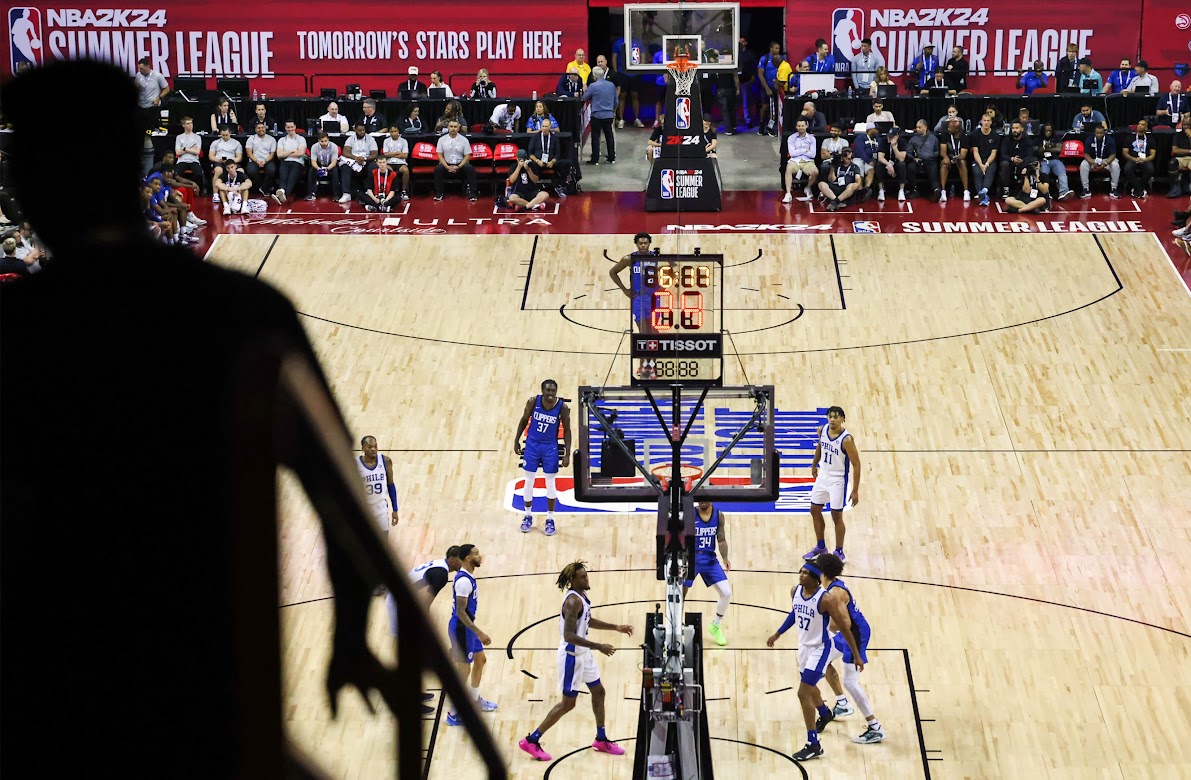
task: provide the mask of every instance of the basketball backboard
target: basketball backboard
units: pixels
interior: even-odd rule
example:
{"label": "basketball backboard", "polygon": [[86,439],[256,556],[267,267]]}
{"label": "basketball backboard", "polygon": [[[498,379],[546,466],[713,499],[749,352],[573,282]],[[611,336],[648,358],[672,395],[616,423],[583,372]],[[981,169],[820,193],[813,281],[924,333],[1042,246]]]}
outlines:
{"label": "basketball backboard", "polygon": [[778,494],[780,464],[775,446],[773,386],[699,387],[672,385],[668,387],[579,387],[577,411],[578,445],[574,460],[575,489],[578,500],[593,502],[623,502],[657,500],[662,482],[672,475],[673,440],[681,440],[680,461],[687,490],[693,490],[695,498],[724,501],[775,501]]}
{"label": "basketball backboard", "polygon": [[737,69],[739,40],[739,3],[681,2],[661,4],[626,4],[623,8],[624,31],[614,46],[621,69],[629,73],[660,72],[666,61],[673,60],[676,46],[689,47],[690,59],[704,69],[733,71]]}

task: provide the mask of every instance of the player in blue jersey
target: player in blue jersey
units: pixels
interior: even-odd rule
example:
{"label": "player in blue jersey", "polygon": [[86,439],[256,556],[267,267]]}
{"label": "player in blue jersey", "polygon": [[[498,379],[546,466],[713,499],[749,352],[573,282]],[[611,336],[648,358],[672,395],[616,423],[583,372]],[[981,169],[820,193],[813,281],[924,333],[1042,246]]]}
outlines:
{"label": "player in blue jersey", "polygon": [[[716,614],[709,630],[717,645],[724,646],[728,643],[721,624],[732,597],[732,591],[725,572],[731,569],[728,553],[728,542],[726,528],[726,517],[709,501],[702,501],[698,504],[695,520],[696,542],[696,556],[693,575],[700,576],[706,586],[713,587],[719,595],[716,607]],[[693,576],[684,582],[683,596],[685,601],[687,591],[695,581]],[[717,556],[717,547],[724,560],[722,567]]]}
{"label": "player in blue jersey", "polygon": [[[476,625],[475,620],[478,607],[477,583],[473,572],[483,564],[479,548],[471,544],[459,545],[458,556],[462,564],[454,576],[452,614],[448,625],[452,656],[456,664],[461,681],[467,682],[470,676],[471,698],[482,712],[490,712],[497,709],[497,704],[482,698],[479,689],[486,661],[484,646],[491,644],[491,638]],[[453,702],[446,719],[449,726],[462,725],[457,713],[456,706]]]}
{"label": "player in blue jersey", "polygon": [[823,572],[813,563],[808,561],[801,567],[798,584],[791,589],[792,608],[783,624],[766,642],[772,648],[782,634],[795,626],[799,629],[798,667],[801,671],[798,695],[807,731],[807,744],[792,756],[798,762],[821,758],[825,754],[818,737],[820,727],[824,726],[834,718],[832,710],[827,708],[817,687],[818,682],[823,676],[834,646],[830,640],[828,627],[832,623],[837,626],[852,651],[854,665],[861,671],[864,664],[859,647],[850,629],[850,617],[844,604],[836,593],[830,593],[822,586]]}
{"label": "player in blue jersey", "polygon": [[[645,286],[643,277],[650,269],[656,273],[657,263],[651,256],[651,234],[639,231],[634,237],[635,251],[622,257],[608,272],[612,280],[632,302],[632,315],[638,326],[638,332],[643,334],[654,333],[653,320],[654,293]],[[653,377],[653,359],[643,359],[637,370],[637,378],[646,379]],[[620,276],[621,272],[627,268],[631,268],[631,285],[625,285]]]}
{"label": "player in blue jersey", "polygon": [[[525,514],[521,526],[521,532],[530,532],[533,523],[532,506],[536,473],[540,467],[545,474],[548,513],[544,531],[548,537],[555,534],[554,511],[557,497],[556,480],[559,469],[558,434],[561,423],[564,440],[561,467],[568,467],[570,458],[572,429],[568,407],[558,396],[558,383],[549,378],[541,383],[541,394],[528,400],[515,430],[514,453],[524,456],[524,484],[522,493],[525,506]],[[520,437],[528,427],[526,443],[522,448]]]}
{"label": "player in blue jersey", "polygon": [[[859,686],[858,677],[860,673],[853,664],[853,652],[845,638],[837,631],[833,639],[833,649],[829,658],[825,678],[837,696],[832,718],[849,715],[854,712],[845,693],[850,694],[867,722],[866,731],[852,740],[857,743],[868,744],[879,742],[885,738],[885,733],[864,690]],[[839,577],[844,567],[839,558],[831,554],[822,554],[815,559],[815,564],[823,573],[822,584],[829,594],[835,592],[837,601],[842,601],[848,613],[851,624],[850,630],[859,648],[861,662],[868,664],[867,649],[871,635],[870,625],[858,606],[847,585]],[[842,686],[839,676],[834,667],[834,660],[840,660],[844,668]],[[823,731],[817,722],[817,730]]]}

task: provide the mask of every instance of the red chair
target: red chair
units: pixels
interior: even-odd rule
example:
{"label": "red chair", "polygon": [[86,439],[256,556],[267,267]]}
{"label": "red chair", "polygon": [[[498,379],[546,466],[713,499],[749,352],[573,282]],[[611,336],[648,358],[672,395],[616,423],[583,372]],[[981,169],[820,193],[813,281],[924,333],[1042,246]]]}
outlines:
{"label": "red chair", "polygon": [[478,174],[489,175],[493,173],[494,169],[494,153],[492,148],[488,144],[481,142],[472,142],[471,163],[476,170]]}
{"label": "red chair", "polygon": [[509,142],[501,142],[496,145],[494,154],[496,163],[505,162],[510,162],[516,160],[517,156],[517,152],[519,148],[517,144]]}
{"label": "red chair", "polygon": [[1084,161],[1085,150],[1083,141],[1076,139],[1064,140],[1060,158],[1069,174],[1078,174],[1080,164]]}

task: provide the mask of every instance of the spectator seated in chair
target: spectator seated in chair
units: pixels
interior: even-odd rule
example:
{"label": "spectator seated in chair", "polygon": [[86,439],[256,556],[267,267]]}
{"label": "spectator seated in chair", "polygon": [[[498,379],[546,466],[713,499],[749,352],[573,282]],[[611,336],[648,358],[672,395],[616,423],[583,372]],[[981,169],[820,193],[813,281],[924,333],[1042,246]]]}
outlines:
{"label": "spectator seated in chair", "polygon": [[1050,209],[1049,185],[1040,175],[1038,161],[1031,158],[1026,160],[1015,169],[1015,181],[1010,195],[1005,198],[1005,208],[1010,213],[1043,213]]}
{"label": "spectator seated in chair", "polygon": [[839,124],[832,124],[829,129],[829,137],[823,141],[820,147],[819,179],[823,181],[830,179],[830,171],[835,157],[845,148],[849,148],[848,141],[843,136],[843,130]]}
{"label": "spectator seated in chair", "polygon": [[807,124],[807,132],[812,134],[824,131],[828,128],[825,117],[823,113],[816,110],[815,104],[810,101],[806,101],[803,105],[799,118],[806,120]]}
{"label": "spectator seated in chair", "polygon": [[177,160],[175,173],[196,183],[199,187],[201,192],[206,183],[206,176],[201,162],[202,138],[193,132],[193,119],[187,115],[181,121],[182,133],[175,137],[175,153]]}
{"label": "spectator seated in chair", "polygon": [[1067,169],[1061,157],[1064,145],[1062,138],[1055,135],[1055,129],[1053,125],[1048,123],[1043,125],[1036,149],[1040,164],[1040,172],[1044,179],[1051,184],[1050,191],[1054,191],[1054,184],[1058,184],[1058,200],[1066,200],[1072,197],[1074,193],[1069,187]]}
{"label": "spectator seated in chair", "polygon": [[357,124],[363,124],[366,133],[371,134],[387,133],[389,125],[387,119],[384,114],[377,112],[377,102],[370,98],[363,101],[362,108],[362,116]]}
{"label": "spectator seated in chair", "polygon": [[517,150],[517,161],[512,165],[506,180],[506,185],[510,188],[507,197],[509,204],[522,211],[540,210],[549,197],[548,193],[540,187],[538,177],[533,170],[533,166],[528,159],[528,153],[524,150]]}
{"label": "spectator seated in chair", "polygon": [[1110,176],[1111,185],[1110,198],[1120,198],[1118,187],[1121,170],[1116,153],[1115,140],[1107,134],[1103,125],[1097,125],[1093,134],[1085,140],[1085,154],[1079,168],[1083,191],[1081,198],[1086,199],[1091,197],[1090,186],[1090,173],[1107,171]]}
{"label": "spectator seated in chair", "polygon": [[426,84],[418,79],[419,73],[418,67],[414,66],[409,66],[407,72],[407,80],[402,82],[399,86],[398,91],[398,97],[402,100],[416,100],[428,97],[428,88]]}
{"label": "spectator seated in chair", "polygon": [[579,99],[583,96],[584,86],[577,68],[572,68],[559,79],[556,89],[556,93],[559,97]]}
{"label": "spectator seated in chair", "polygon": [[907,164],[907,176],[911,189],[917,192],[917,183],[921,175],[925,173],[933,200],[938,200],[941,193],[939,173],[940,155],[940,146],[938,138],[931,132],[926,120],[918,120],[915,126],[915,131],[906,144]]}
{"label": "spectator seated in chair", "polygon": [[453,119],[448,125],[448,132],[438,139],[437,148],[438,164],[434,169],[435,189],[435,201],[441,201],[445,196],[445,179],[447,175],[462,177],[465,183],[466,193],[472,203],[478,199],[476,192],[476,171],[470,163],[471,153],[471,145],[467,138],[460,134],[460,123]]}
{"label": "spectator seated in chair", "polygon": [[210,117],[210,128],[211,132],[219,132],[224,125],[234,128],[238,128],[238,121],[235,113],[230,107],[230,100],[226,97],[220,97]]}
{"label": "spectator seated in chair", "polygon": [[178,174],[174,151],[167,149],[163,154],[161,162],[149,169],[149,175],[160,175],[166,185],[173,189],[179,200],[186,202],[188,206],[192,206],[200,192],[200,188],[197,183]]}
{"label": "spectator seated in chair", "polygon": [[328,112],[319,117],[319,127],[321,128],[323,122],[333,122],[338,124],[340,128],[339,134],[347,134],[350,130],[348,118],[339,113],[339,106],[335,101],[328,104]]}
{"label": "spectator seated in chair", "polygon": [[543,120],[549,120],[555,128],[558,124],[554,117],[548,112],[543,101],[539,100],[535,102],[533,113],[527,118],[525,128],[526,132],[536,132],[540,131]]}
{"label": "spectator seated in chair", "polygon": [[1191,191],[1191,184],[1187,183],[1191,170],[1191,122],[1183,122],[1183,129],[1174,134],[1170,163],[1170,170],[1173,182],[1166,197],[1174,198]]}
{"label": "spectator seated in chair", "polygon": [[905,191],[907,168],[906,164],[907,156],[906,148],[902,140],[902,134],[900,128],[894,127],[889,131],[878,152],[878,161],[876,165],[877,201],[884,201],[886,193],[885,184],[890,179],[898,185],[898,191],[897,200],[906,201]]}
{"label": "spectator seated in chair", "polygon": [[277,163],[276,159],[277,141],[273,136],[267,134],[266,123],[262,120],[257,120],[255,127],[255,133],[247,139],[246,148],[248,159],[245,172],[247,176],[256,182],[262,195],[269,195],[274,191],[277,174]]}
{"label": "spectator seated in chair", "polygon": [[416,104],[410,108],[409,113],[400,123],[401,132],[404,134],[410,133],[415,134],[419,134],[423,132],[423,123],[420,114],[420,107]]}
{"label": "spectator seated in chair", "polygon": [[360,203],[370,212],[391,212],[393,204],[401,202],[400,193],[396,183],[397,179],[396,175],[389,165],[386,157],[379,157],[375,168],[371,170],[368,176],[369,181],[359,198]]}
{"label": "spectator seated in chair", "polygon": [[1025,134],[1024,129],[1020,122],[1014,121],[1011,125],[1010,133],[1002,138],[998,158],[998,165],[1002,189],[1002,197],[1007,197],[1023,164],[1026,160],[1035,158],[1034,145],[1033,141]]}
{"label": "spectator seated in chair", "polygon": [[860,169],[853,160],[853,150],[846,146],[831,162],[830,175],[818,184],[819,191],[828,202],[828,211],[835,211],[851,204],[852,200],[858,196],[862,199],[865,191]]}
{"label": "spectator seated in chair", "polygon": [[220,137],[216,139],[208,149],[208,157],[213,169],[213,179],[219,178],[223,172],[227,162],[232,161],[241,165],[243,161],[243,147],[239,140],[231,137],[231,125],[223,125],[220,129]]}
{"label": "spectator seated in chair", "polygon": [[531,138],[528,153],[528,158],[530,162],[530,169],[535,175],[539,179],[551,176],[557,177],[555,189],[557,195],[562,188],[562,183],[566,178],[571,165],[565,161],[560,161],[559,156],[562,152],[560,142],[553,135],[554,129],[553,124],[549,117],[541,120],[539,131]]}
{"label": "spectator seated in chair", "polygon": [[378,164],[381,159],[387,160],[390,168],[400,181],[400,188],[399,195],[401,200],[409,200],[410,181],[409,148],[407,140],[402,138],[400,128],[394,125],[389,129],[389,137],[385,138],[378,159]]}
{"label": "spectator seated in chair", "polygon": [[357,123],[353,132],[344,142],[339,169],[342,193],[339,199],[340,204],[352,201],[352,194],[362,191],[378,155],[378,148],[375,139],[366,133],[363,123]]}
{"label": "spectator seated in chair", "polygon": [[940,65],[936,66],[933,74],[924,86],[919,90],[919,94],[926,95],[931,94],[931,89],[944,89],[948,90],[948,94],[955,94],[955,90],[953,90],[947,80],[943,67]]}
{"label": "spectator seated in chair", "polygon": [[960,180],[964,202],[970,201],[969,182],[969,138],[964,132],[963,123],[957,117],[950,120],[940,142],[941,157],[940,176],[940,193],[939,202],[945,203],[948,197],[948,180],[953,170]]}
{"label": "spectator seated in chair", "polygon": [[819,172],[815,159],[816,139],[807,133],[807,120],[801,115],[796,122],[796,132],[787,138],[787,152],[788,156],[785,172],[785,192],[781,203],[790,203],[793,198],[792,191],[795,181],[801,181],[801,177],[805,175],[804,194],[799,200],[805,202],[810,200]]}
{"label": "spectator seated in chair", "polygon": [[447,133],[448,125],[452,122],[458,123],[461,129],[466,126],[462,106],[457,100],[451,100],[445,105],[443,115],[436,121],[435,132],[441,135]]}
{"label": "spectator seated in chair", "polygon": [[444,90],[442,97],[448,98],[454,98],[455,96],[452,89],[444,80],[441,70],[433,70],[430,75],[431,81],[430,87]]}
{"label": "spectator seated in chair", "polygon": [[316,197],[318,184],[329,183],[334,200],[342,202],[342,178],[338,170],[340,159],[340,148],[332,142],[326,132],[319,132],[318,140],[309,150],[310,167],[307,177],[307,188],[306,201],[313,201]]}
{"label": "spectator seated in chair", "polygon": [[1155,173],[1154,162],[1156,150],[1149,134],[1149,122],[1142,118],[1138,123],[1129,144],[1123,148],[1122,153],[1126,160],[1123,171],[1126,184],[1132,196],[1138,198],[1145,198],[1152,187],[1152,180]]}
{"label": "spectator seated in chair", "polygon": [[470,88],[470,95],[472,99],[493,98],[497,98],[497,90],[495,82],[490,80],[488,71],[482,67],[478,72],[476,80]]}
{"label": "spectator seated in chair", "polygon": [[1191,98],[1183,94],[1181,81],[1173,80],[1170,84],[1169,91],[1161,94],[1158,101],[1156,112],[1157,120],[1156,124],[1165,124],[1173,127],[1178,123],[1182,113],[1191,103]]}
{"label": "spectator seated in chair", "polygon": [[[277,157],[279,159],[278,188],[271,197],[279,204],[285,203],[287,192],[293,193],[301,178],[304,168],[308,161],[307,154],[307,143],[304,137],[297,134],[295,122],[290,120],[285,123],[286,134],[277,140]],[[314,190],[310,188],[311,195]]]}

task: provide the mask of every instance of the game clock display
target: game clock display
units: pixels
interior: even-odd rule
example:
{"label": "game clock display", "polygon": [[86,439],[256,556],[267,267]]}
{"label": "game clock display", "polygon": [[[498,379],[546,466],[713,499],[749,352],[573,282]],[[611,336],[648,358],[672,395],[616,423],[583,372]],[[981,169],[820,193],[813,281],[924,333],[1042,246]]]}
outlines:
{"label": "game clock display", "polygon": [[632,382],[636,385],[673,383],[722,385],[723,340],[721,328],[723,255],[658,255],[644,257],[632,265],[633,292],[631,357],[633,361]]}

